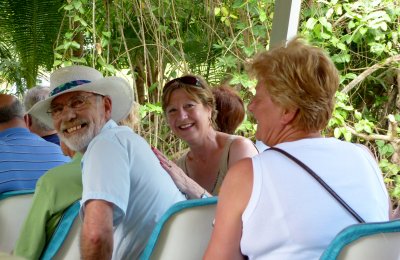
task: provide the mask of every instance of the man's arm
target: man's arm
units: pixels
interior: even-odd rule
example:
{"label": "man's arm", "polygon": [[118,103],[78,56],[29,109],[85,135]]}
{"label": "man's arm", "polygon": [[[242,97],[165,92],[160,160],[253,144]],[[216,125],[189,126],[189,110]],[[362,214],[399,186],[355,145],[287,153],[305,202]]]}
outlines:
{"label": "man's arm", "polygon": [[103,200],[91,200],[85,203],[85,211],[81,235],[81,255],[82,259],[111,259],[113,250],[113,204]]}

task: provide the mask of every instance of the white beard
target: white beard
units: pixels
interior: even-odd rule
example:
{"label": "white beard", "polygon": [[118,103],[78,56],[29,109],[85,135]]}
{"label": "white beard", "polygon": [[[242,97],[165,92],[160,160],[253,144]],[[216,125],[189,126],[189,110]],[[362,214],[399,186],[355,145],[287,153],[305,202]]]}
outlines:
{"label": "white beard", "polygon": [[101,126],[96,125],[92,124],[89,124],[89,126],[83,134],[75,134],[69,137],[65,137],[64,133],[59,133],[60,138],[70,149],[74,151],[78,151],[83,153],[87,148],[89,144],[94,137],[98,135],[101,129]]}

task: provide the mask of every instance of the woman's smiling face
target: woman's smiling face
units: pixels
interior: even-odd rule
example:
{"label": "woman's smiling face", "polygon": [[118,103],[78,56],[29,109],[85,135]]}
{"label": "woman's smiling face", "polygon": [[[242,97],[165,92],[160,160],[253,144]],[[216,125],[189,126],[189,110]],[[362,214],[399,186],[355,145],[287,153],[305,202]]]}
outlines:
{"label": "woman's smiling face", "polygon": [[193,139],[197,139],[212,128],[210,123],[211,113],[211,109],[207,106],[205,106],[201,103],[199,103],[191,98],[183,89],[175,89],[171,94],[168,105],[166,107],[166,111],[167,121],[172,131],[179,137],[188,142]]}

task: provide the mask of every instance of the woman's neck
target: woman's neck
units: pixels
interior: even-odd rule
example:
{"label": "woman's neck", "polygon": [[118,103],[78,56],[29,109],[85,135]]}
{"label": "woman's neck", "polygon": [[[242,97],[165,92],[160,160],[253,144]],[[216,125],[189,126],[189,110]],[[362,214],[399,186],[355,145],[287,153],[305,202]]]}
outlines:
{"label": "woman's neck", "polygon": [[307,132],[302,130],[292,129],[291,129],[287,131],[283,131],[281,136],[279,136],[274,143],[271,143],[270,146],[273,146],[280,143],[287,142],[297,141],[298,140],[312,138],[318,138],[322,137],[320,132],[318,131]]}
{"label": "woman's neck", "polygon": [[212,151],[219,148],[218,139],[217,141],[218,133],[218,132],[211,128],[204,137],[200,140],[196,140],[196,142],[193,142],[189,144],[190,152],[189,150],[188,156],[191,158],[206,158],[212,155]]}

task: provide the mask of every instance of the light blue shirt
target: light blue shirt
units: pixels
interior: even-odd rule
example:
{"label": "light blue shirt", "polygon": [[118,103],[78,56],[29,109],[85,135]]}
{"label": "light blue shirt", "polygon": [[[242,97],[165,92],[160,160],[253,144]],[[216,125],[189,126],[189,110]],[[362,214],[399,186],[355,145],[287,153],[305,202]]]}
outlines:
{"label": "light blue shirt", "polygon": [[108,201],[114,205],[114,242],[113,259],[138,259],[156,223],[167,209],[175,203],[186,199],[179,191],[168,174],[163,168],[145,140],[134,132],[128,127],[118,125],[110,119],[104,126],[99,134],[90,143],[82,161],[83,183],[83,192],[81,205],[81,216],[83,217],[85,204],[88,200],[97,199]]}

